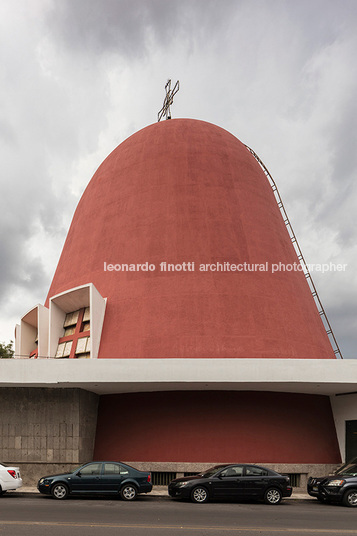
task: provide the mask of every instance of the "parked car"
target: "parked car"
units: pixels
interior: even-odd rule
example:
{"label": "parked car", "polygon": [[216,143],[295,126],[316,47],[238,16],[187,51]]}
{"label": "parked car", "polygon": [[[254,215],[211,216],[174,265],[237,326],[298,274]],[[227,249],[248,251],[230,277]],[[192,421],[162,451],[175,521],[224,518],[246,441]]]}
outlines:
{"label": "parked car", "polygon": [[4,494],[9,490],[13,490],[17,489],[21,487],[23,482],[21,478],[20,473],[19,467],[6,466],[0,462],[0,496]]}
{"label": "parked car", "polygon": [[291,496],[292,490],[290,483],[289,477],[281,475],[267,468],[254,465],[240,464],[232,465],[217,465],[198,475],[186,477],[178,478],[174,480],[169,484],[168,491],[170,496],[185,499],[189,499],[197,503],[203,503],[211,499],[229,498],[240,499],[262,499],[268,504],[274,505],[280,503],[282,498]]}
{"label": "parked car", "polygon": [[307,490],[310,496],[315,497],[321,502],[338,502],[350,507],[357,507],[357,458],[350,463],[345,464],[331,475],[322,477],[315,478],[311,477],[308,479]]}
{"label": "parked car", "polygon": [[49,495],[57,499],[64,499],[73,494],[97,494],[120,495],[122,499],[129,501],[134,500],[139,493],[147,493],[152,490],[151,473],[138,470],[121,462],[105,461],[88,463],[76,469],[71,473],[62,474],[42,477],[38,483],[38,489],[41,493]]}

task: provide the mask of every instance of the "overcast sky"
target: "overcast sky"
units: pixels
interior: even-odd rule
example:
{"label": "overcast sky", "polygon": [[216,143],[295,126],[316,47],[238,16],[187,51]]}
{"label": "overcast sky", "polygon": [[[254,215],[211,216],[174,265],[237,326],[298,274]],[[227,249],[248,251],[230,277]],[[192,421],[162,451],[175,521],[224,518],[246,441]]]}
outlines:
{"label": "overcast sky", "polygon": [[357,183],[357,60],[357,0],[3,0],[0,4],[0,102],[1,206],[0,341],[13,340],[14,326],[31,307],[44,301],[78,200],[97,167],[114,148],[131,134],[156,121],[164,96],[164,86],[168,78],[181,81],[172,109],[172,117],[186,117],[204,120],[225,128],[257,152],[275,178],[307,263],[348,263],[346,271],[313,275],[316,285],[345,358],[357,358]]}

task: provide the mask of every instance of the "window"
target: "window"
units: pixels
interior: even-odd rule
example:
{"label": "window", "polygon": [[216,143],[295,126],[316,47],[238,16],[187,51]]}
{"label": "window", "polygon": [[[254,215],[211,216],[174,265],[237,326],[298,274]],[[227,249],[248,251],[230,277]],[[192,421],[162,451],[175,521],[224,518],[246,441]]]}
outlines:
{"label": "window", "polygon": [[101,463],[93,463],[84,467],[80,470],[80,474],[83,476],[100,475],[101,471]]}
{"label": "window", "polygon": [[120,474],[120,465],[113,463],[105,463],[104,466],[104,474],[107,475],[113,474],[116,475]]}
{"label": "window", "polygon": [[249,466],[247,467],[246,468],[246,476],[267,476],[267,471],[259,467]]}
{"label": "window", "polygon": [[89,351],[90,339],[89,337],[82,337],[78,339],[75,353],[78,354],[83,354],[88,352]]}
{"label": "window", "polygon": [[64,337],[65,336],[73,335],[75,332],[75,325],[73,326],[65,327],[64,333]]}
{"label": "window", "polygon": [[79,310],[69,313],[67,313],[65,319],[64,324],[64,328],[71,327],[69,326],[74,326],[77,324],[79,315]]}
{"label": "window", "polygon": [[59,344],[57,349],[56,358],[65,357],[69,357],[71,351],[72,343],[74,341],[67,341],[69,342],[64,342]]}
{"label": "window", "polygon": [[58,341],[57,351],[55,357],[58,358],[90,358],[90,307],[86,307],[66,314],[63,326],[64,330],[63,336]]}
{"label": "window", "polygon": [[220,475],[223,477],[233,477],[242,476],[243,474],[243,467],[241,466],[231,466],[233,467],[229,467],[222,471]]}

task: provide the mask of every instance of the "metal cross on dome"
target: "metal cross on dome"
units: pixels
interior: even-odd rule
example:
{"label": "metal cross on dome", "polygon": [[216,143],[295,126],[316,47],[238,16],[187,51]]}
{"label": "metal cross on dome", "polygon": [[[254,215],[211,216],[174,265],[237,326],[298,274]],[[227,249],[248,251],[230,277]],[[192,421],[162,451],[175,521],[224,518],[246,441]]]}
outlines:
{"label": "metal cross on dome", "polygon": [[159,112],[158,113],[158,123],[165,115],[166,119],[171,119],[171,114],[170,107],[173,103],[173,99],[174,95],[178,92],[179,88],[179,81],[176,82],[175,85],[171,91],[171,79],[169,79],[166,84],[165,86],[166,94],[163,106]]}

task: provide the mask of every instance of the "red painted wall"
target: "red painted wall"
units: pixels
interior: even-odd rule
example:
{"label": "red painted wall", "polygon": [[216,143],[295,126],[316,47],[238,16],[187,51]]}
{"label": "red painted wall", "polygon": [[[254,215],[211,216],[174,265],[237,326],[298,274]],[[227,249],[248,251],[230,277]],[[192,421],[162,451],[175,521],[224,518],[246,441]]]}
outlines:
{"label": "red painted wall", "polygon": [[[99,354],[100,358],[155,357],[330,358],[335,357],[304,276],[301,272],[198,272],[198,264],[219,262],[242,263],[277,263],[292,264],[298,261],[270,186],[258,163],[241,142],[227,131],[208,123],[189,119],[175,119],[154,124],[136,133],[116,148],[97,170],[78,204],[47,299],[56,294],[91,281],[108,301]],[[157,265],[155,272],[104,272],[104,264],[143,263],[147,261]],[[196,272],[160,272],[158,266],[161,261],[171,263],[196,262]]]}
{"label": "red painted wall", "polygon": [[182,392],[168,392],[106,395],[100,397],[94,459],[115,459],[124,461],[171,462],[206,462],[307,463],[332,464],[341,462],[329,398],[324,396],[316,395],[264,392],[203,391],[197,392],[186,391]]}

